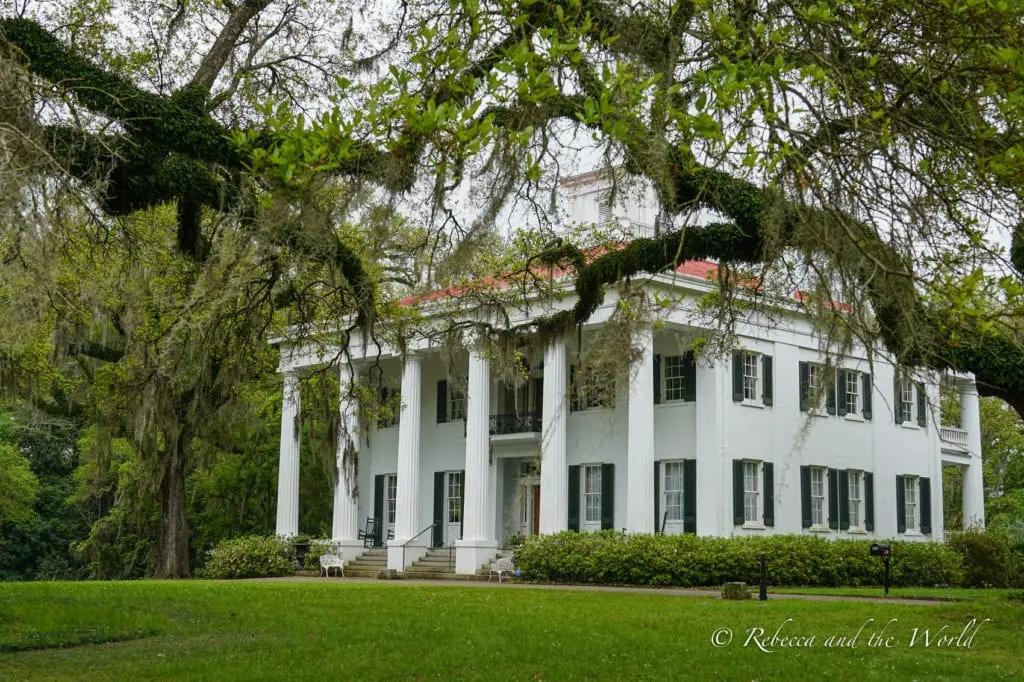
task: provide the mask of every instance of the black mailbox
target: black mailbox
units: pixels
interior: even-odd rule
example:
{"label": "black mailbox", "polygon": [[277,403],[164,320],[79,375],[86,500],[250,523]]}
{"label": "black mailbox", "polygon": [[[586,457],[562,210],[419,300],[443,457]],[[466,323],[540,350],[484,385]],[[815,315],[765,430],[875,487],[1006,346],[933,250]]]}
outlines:
{"label": "black mailbox", "polygon": [[870,555],[874,557],[887,557],[891,555],[890,545],[886,544],[881,544],[875,543],[870,546]]}

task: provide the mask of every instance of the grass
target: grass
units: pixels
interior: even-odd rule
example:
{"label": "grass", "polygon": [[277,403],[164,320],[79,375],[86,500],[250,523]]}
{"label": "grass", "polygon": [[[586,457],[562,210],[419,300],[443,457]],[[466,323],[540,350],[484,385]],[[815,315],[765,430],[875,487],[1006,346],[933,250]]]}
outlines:
{"label": "grass", "polygon": [[[1005,589],[945,588],[900,587],[902,588],[890,588],[888,598],[893,600],[906,599],[972,600],[976,599],[1005,598],[1022,590]],[[771,587],[769,593],[778,593],[886,598],[883,587],[849,588],[815,587]]]}
{"label": "grass", "polygon": [[[824,602],[792,600],[729,602],[691,596],[492,587],[438,586],[326,580],[298,582],[161,582],[0,584],[0,679],[218,679],[470,679],[493,680],[536,678],[759,679],[911,679],[988,680],[1024,677],[1019,637],[1024,627],[1024,604],[994,593],[971,601],[922,606],[894,603]],[[968,647],[908,646],[913,628],[960,632],[971,619],[988,619]],[[811,648],[777,648],[770,654],[744,644],[750,627],[765,628],[765,640],[789,617],[782,634],[817,637]],[[868,633],[895,617],[886,634],[894,638],[891,648],[868,646]],[[871,618],[854,647],[825,647],[826,636],[855,634]],[[735,633],[731,645],[714,648],[711,633],[727,627]]]}

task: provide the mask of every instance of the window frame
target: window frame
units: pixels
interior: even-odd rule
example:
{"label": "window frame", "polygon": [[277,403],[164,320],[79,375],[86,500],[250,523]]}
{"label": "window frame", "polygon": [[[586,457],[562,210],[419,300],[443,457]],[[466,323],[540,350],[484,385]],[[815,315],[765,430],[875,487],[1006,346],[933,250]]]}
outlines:
{"label": "window frame", "polygon": [[762,404],[762,394],[760,390],[762,380],[760,368],[762,354],[756,351],[742,350],[742,356],[743,378],[743,404]]}
{"label": "window frame", "polygon": [[825,386],[827,369],[829,369],[827,365],[815,362],[807,362],[808,369],[807,400],[810,405],[809,410],[811,413],[823,416],[828,416],[828,398],[827,387]]}
{"label": "window frame", "polygon": [[[665,460],[661,462],[661,512],[665,520],[666,525],[670,524],[682,528],[685,521],[685,505],[684,501],[685,491],[685,475],[684,460],[679,459],[675,460]],[[673,518],[672,509],[678,509],[678,516]],[[670,503],[671,496],[675,496],[675,501]],[[676,486],[671,488],[670,484]]]}
{"label": "window frame", "polygon": [[[846,384],[843,388],[843,400],[845,404],[846,415],[860,415],[862,410],[861,385],[861,372],[855,370],[843,369]],[[853,399],[852,408],[850,401],[851,395]],[[852,385],[853,391],[850,390]]]}
{"label": "window frame", "polygon": [[[445,489],[447,508],[447,524],[461,523],[463,514],[462,505],[462,499],[464,483],[463,476],[461,471],[451,471],[446,473],[446,484]],[[453,519],[453,513],[457,518]]]}
{"label": "window frame", "polygon": [[[848,501],[848,532],[865,532],[864,505],[864,470],[847,470],[847,489],[846,494]],[[855,489],[858,496],[853,495]]]}
{"label": "window frame", "polygon": [[[580,502],[581,506],[580,513],[580,530],[600,530],[602,523],[602,512],[603,506],[602,489],[603,464],[582,464],[580,468]],[[594,502],[593,508],[596,512],[596,519],[592,521],[587,513],[592,510],[590,502]],[[596,489],[588,492],[588,486],[591,482]]]}
{"label": "window frame", "polygon": [[[915,392],[916,387],[914,382],[905,377],[901,376],[900,381],[900,398],[902,419],[902,423],[909,425],[916,426],[917,418],[916,410],[917,404]],[[909,402],[907,398],[909,392]]]}
{"label": "window frame", "polygon": [[465,392],[455,386],[449,378],[447,392],[447,416],[448,422],[465,421],[466,419],[467,397]]}
{"label": "window frame", "polygon": [[[686,402],[686,388],[687,370],[686,356],[682,355],[663,356],[660,365],[660,375],[661,403],[677,403]],[[670,376],[669,370],[670,366],[676,371],[676,375]],[[670,382],[678,382],[674,385],[670,385]],[[679,397],[671,397],[674,393]]]}
{"label": "window frame", "polygon": [[[744,464],[744,527],[763,527],[763,520],[762,496],[763,492],[763,470],[761,460],[743,460]],[[751,510],[753,510],[753,518],[751,518]],[[752,479],[753,487],[749,485]]]}
{"label": "window frame", "polygon": [[389,525],[396,523],[397,509],[397,473],[385,474],[385,523]]}
{"label": "window frame", "polygon": [[[616,394],[617,388],[614,373],[590,366],[577,366],[573,372],[573,384],[571,388],[571,410],[576,412],[592,410],[609,409],[614,409],[616,404]],[[603,379],[607,380],[610,386],[606,389],[598,385]]]}
{"label": "window frame", "polygon": [[[811,488],[811,530],[829,530],[828,525],[828,468],[820,466],[810,466]],[[816,510],[818,519],[814,519]],[[820,503],[820,507],[816,509],[816,505]]]}
{"label": "window frame", "polygon": [[906,528],[905,532],[910,533],[920,533],[920,476],[905,475],[903,478],[904,488],[904,516]]}

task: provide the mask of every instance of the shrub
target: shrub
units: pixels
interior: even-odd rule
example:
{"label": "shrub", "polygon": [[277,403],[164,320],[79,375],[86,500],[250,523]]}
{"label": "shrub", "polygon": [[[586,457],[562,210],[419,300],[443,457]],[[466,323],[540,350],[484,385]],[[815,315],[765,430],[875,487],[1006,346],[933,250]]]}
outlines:
{"label": "shrub", "polygon": [[330,539],[322,538],[309,539],[309,547],[303,559],[303,569],[310,570],[320,571],[319,559],[321,555],[330,553],[339,554],[339,548],[336,543],[332,543]]}
{"label": "shrub", "polygon": [[[516,554],[516,562],[528,579],[557,582],[644,585],[668,585],[685,587],[718,586],[729,581],[759,582],[759,554],[766,553],[770,584],[777,586],[866,586],[883,584],[884,563],[869,555],[870,540],[827,540],[818,536],[788,535],[731,538],[699,537],[691,534],[670,536],[626,535],[612,530],[594,533],[569,532],[528,538]],[[948,545],[892,541],[893,553],[891,579],[896,586],[959,585],[963,578],[962,556]]]}
{"label": "shrub", "polygon": [[221,541],[208,552],[205,567],[198,573],[202,577],[220,579],[229,579],[284,576],[294,572],[291,543],[278,537],[246,536]]}
{"label": "shrub", "polygon": [[950,545],[964,557],[965,585],[975,587],[1008,587],[1014,579],[1014,560],[1009,537],[999,532],[983,531],[973,528],[962,532],[950,533],[947,539]]}

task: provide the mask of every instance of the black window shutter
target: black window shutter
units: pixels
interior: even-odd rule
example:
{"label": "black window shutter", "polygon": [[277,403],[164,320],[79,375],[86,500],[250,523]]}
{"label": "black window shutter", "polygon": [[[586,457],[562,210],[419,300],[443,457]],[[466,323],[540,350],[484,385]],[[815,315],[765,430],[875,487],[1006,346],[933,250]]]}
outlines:
{"label": "black window shutter", "polygon": [[917,422],[919,426],[925,427],[927,424],[926,398],[925,387],[923,383],[916,384],[917,398]]}
{"label": "black window shutter", "polygon": [[894,412],[896,424],[900,424],[904,421],[904,417],[902,409],[903,405],[902,398],[902,390],[901,381],[898,370],[894,377],[894,404],[895,408]]}
{"label": "black window shutter", "polygon": [[836,375],[836,379],[838,399],[837,412],[839,416],[843,416],[847,414],[846,391],[846,370],[838,369]]}
{"label": "black window shutter", "polygon": [[809,363],[805,362],[799,362],[799,407],[800,411],[805,412],[810,408],[809,393],[809,378],[810,372],[809,367]]}
{"label": "black window shutter", "polygon": [[904,475],[896,475],[896,508],[897,530],[900,534],[906,532],[906,511],[905,498]]}
{"label": "black window shutter", "polygon": [[654,529],[655,533],[665,529],[660,528],[661,522],[660,516],[661,514],[661,492],[660,485],[661,461],[654,461]]}
{"label": "black window shutter", "polygon": [[838,470],[831,468],[827,469],[828,489],[828,527],[836,531],[839,527],[839,506],[838,501],[839,495],[838,474]]}
{"label": "black window shutter", "polygon": [[733,401],[740,402],[744,399],[743,380],[743,353],[739,351],[733,352]]}
{"label": "black window shutter", "polygon": [[762,463],[764,496],[763,521],[764,525],[768,527],[774,527],[774,487],[773,464],[768,462]]}
{"label": "black window shutter", "polygon": [[601,527],[603,530],[612,529],[614,526],[614,464],[602,464],[601,481],[602,485],[601,504]]}
{"label": "black window shutter", "polygon": [[866,531],[874,531],[874,505],[873,482],[873,474],[869,472],[864,472],[863,476],[864,488],[864,502],[865,506],[864,515],[864,527]]}
{"label": "black window shutter", "polygon": [[374,510],[373,514],[374,524],[374,532],[373,545],[377,547],[382,546],[382,530],[385,525],[385,518],[384,514],[385,504],[385,475],[377,475],[374,479]]}
{"label": "black window shutter", "polygon": [[[836,385],[837,373],[828,366],[826,366],[822,369],[823,375],[822,380],[824,385],[823,387],[826,392],[826,410],[829,415],[836,415]],[[831,373],[831,382],[829,376]]]}
{"label": "black window shutter", "polygon": [[576,411],[580,409],[580,401],[579,394],[576,383],[576,369],[575,365],[570,365],[570,386],[569,390],[570,396],[570,411]]}
{"label": "black window shutter", "polygon": [[930,478],[923,477],[919,478],[920,500],[920,529],[921,533],[928,534],[932,532],[931,493]]}
{"label": "black window shutter", "polygon": [[802,528],[810,528],[812,525],[812,511],[811,488],[811,474],[809,466],[800,466],[801,495]]}
{"label": "black window shutter", "polygon": [[763,375],[762,384],[762,403],[767,406],[773,405],[773,357],[765,354],[762,358],[762,371]]}
{"label": "black window shutter", "polygon": [[568,530],[579,531],[580,525],[580,465],[569,466],[568,479]]}
{"label": "black window shutter", "polygon": [[733,467],[734,522],[735,525],[742,525],[745,521],[744,488],[744,460],[733,460]]}
{"label": "black window shutter", "polygon": [[687,402],[696,402],[696,368],[695,355],[693,351],[689,351],[684,354],[684,400]]}
{"label": "black window shutter", "polygon": [[662,373],[661,364],[661,356],[656,353],[653,357],[653,383],[654,391],[653,400],[654,404],[660,404],[662,401],[661,378]]}
{"label": "black window shutter", "polygon": [[437,423],[446,423],[448,420],[448,380],[439,380],[437,383],[437,406],[436,410],[437,418]]}
{"label": "black window shutter", "polygon": [[868,420],[872,419],[872,384],[871,375],[867,373],[861,374],[862,386],[862,413],[864,418]]}
{"label": "black window shutter", "polygon": [[444,502],[445,492],[445,476],[443,471],[435,472],[434,479],[433,520],[432,539],[432,547],[439,547],[443,545]]}
{"label": "black window shutter", "polygon": [[542,417],[543,413],[543,377],[538,377],[531,380],[532,381],[534,394],[533,396],[532,411],[537,415],[538,419]]}
{"label": "black window shutter", "polygon": [[466,511],[465,502],[465,497],[466,483],[465,470],[461,470],[460,504],[460,540],[463,536],[465,515]]}
{"label": "black window shutter", "polygon": [[696,459],[685,459],[683,463],[683,477],[684,489],[683,493],[684,517],[684,532],[689,533],[696,533],[696,516],[697,510],[696,487]]}
{"label": "black window shutter", "polygon": [[838,471],[838,481],[839,493],[838,497],[839,509],[839,530],[848,530],[850,525],[849,522],[849,508],[850,504],[849,493],[849,479],[847,470],[843,469]]}

